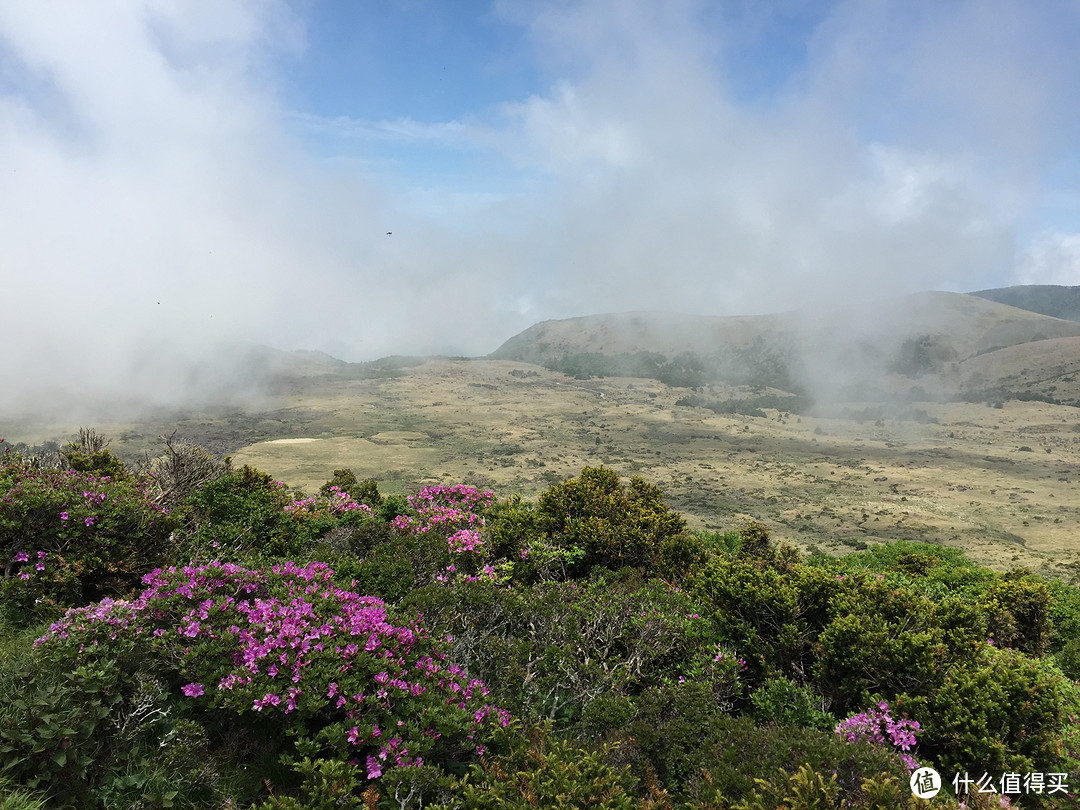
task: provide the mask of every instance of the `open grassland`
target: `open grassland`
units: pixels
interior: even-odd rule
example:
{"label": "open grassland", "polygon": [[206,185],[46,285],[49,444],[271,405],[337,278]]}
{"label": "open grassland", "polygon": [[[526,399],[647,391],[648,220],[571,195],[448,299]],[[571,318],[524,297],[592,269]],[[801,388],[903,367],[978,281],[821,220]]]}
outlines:
{"label": "open grassland", "polygon": [[[257,442],[236,451],[233,461],[255,465],[294,485],[314,490],[337,468],[349,467],[360,477],[376,477],[387,491],[405,491],[430,482],[467,482],[532,497],[559,479],[600,464],[662,485],[669,500],[698,527],[729,529],[752,517],[765,521],[780,539],[837,553],[877,541],[904,538],[960,546],[979,562],[1000,568],[1023,566],[1075,580],[1080,572],[1080,410],[1037,402],[1007,402],[1000,409],[981,404],[920,403],[901,420],[874,404],[854,403],[834,407],[828,416],[795,416],[768,410],[765,419],[674,405],[689,392],[650,380],[613,378],[579,381],[520,362],[433,360],[395,379],[308,381],[282,397],[282,427],[296,420],[307,432]],[[738,388],[715,393],[739,396]]]}
{"label": "open grassland", "polygon": [[[428,483],[469,483],[531,498],[554,482],[598,464],[661,485],[668,500],[698,528],[733,529],[752,517],[766,522],[778,539],[839,554],[879,541],[905,539],[944,543],[965,549],[974,560],[1000,569],[1021,566],[1074,581],[1080,577],[1080,409],[1037,402],[1006,401],[1004,405],[923,403],[892,409],[873,403],[846,403],[814,417],[766,410],[766,419],[675,405],[691,391],[650,380],[622,378],[578,380],[518,361],[437,359],[380,379],[352,379],[333,375],[295,377],[278,387],[271,405],[261,410],[163,416],[138,424],[94,424],[113,439],[113,449],[129,458],[159,449],[158,434],[171,432],[264,470],[294,486],[313,491],[341,467],[378,480],[384,492],[407,492]],[[72,426],[2,425],[9,440],[33,441],[72,434]],[[704,393],[713,400],[748,395],[745,389],[717,386]]]}

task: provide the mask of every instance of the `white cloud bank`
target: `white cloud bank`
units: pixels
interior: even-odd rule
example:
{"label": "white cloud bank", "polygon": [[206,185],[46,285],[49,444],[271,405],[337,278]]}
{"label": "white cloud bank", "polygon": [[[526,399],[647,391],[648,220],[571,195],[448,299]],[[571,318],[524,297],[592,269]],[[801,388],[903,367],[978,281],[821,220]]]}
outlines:
{"label": "white cloud bank", "polygon": [[[839,2],[829,7],[807,38],[797,66],[752,100],[739,96],[734,59],[779,22],[785,4],[608,2],[508,3],[495,6],[505,24],[521,26],[551,83],[528,98],[507,98],[502,108],[464,112],[459,121],[362,122],[362,114],[287,109],[278,90],[281,60],[303,59],[304,25],[296,10],[279,3],[88,2],[0,3],[0,292],[7,343],[0,357],[0,407],[33,407],[44,398],[135,390],[167,400],[182,393],[174,369],[225,340],[325,349],[354,360],[395,352],[485,353],[535,320],[628,308],[736,314],[824,304],[841,296],[882,296],[928,288],[970,289],[1007,283],[1077,283],[1077,235],[1058,229],[1016,249],[1018,234],[1041,230],[1031,213],[1053,196],[1060,210],[1080,210],[1075,193],[1055,187],[1049,170],[1074,149],[1066,134],[1077,130],[1080,60],[1074,49],[1080,13],[1072,3],[968,2],[937,4]],[[370,138],[413,142],[479,155],[483,177],[422,177],[364,149]],[[329,157],[305,140],[303,124],[336,132],[352,145]]]}

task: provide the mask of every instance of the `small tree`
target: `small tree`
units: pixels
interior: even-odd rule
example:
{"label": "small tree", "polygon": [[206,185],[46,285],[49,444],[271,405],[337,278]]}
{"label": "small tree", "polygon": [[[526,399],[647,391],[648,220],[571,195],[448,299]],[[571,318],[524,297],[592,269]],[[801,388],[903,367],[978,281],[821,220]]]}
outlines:
{"label": "small tree", "polygon": [[567,479],[541,494],[537,511],[543,532],[552,543],[567,552],[568,570],[571,575],[582,575],[595,565],[617,568],[628,566],[645,567],[656,564],[664,541],[686,532],[686,523],[680,514],[669,510],[663,500],[661,489],[637,477],[632,478],[629,487],[624,487],[613,469],[586,467],[578,478]]}

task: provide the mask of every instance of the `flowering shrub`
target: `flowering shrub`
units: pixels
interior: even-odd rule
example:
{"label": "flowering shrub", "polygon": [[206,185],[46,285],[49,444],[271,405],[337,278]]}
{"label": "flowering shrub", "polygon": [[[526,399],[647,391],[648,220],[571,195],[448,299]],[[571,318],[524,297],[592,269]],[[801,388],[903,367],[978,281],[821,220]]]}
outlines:
{"label": "flowering shrub", "polygon": [[4,562],[2,593],[4,612],[15,623],[29,623],[70,606],[81,605],[104,596],[122,595],[138,587],[141,576],[162,562],[169,550],[168,539],[175,522],[167,511],[154,504],[145,486],[129,478],[117,479],[74,470],[39,470],[6,453],[0,464],[0,558]]}
{"label": "flowering shrub", "polygon": [[881,701],[868,710],[854,715],[840,722],[834,730],[850,742],[862,740],[879,745],[891,745],[900,751],[900,757],[906,767],[912,772],[920,766],[908,752],[917,744],[916,734],[921,728],[917,721],[905,719],[899,721],[892,719],[888,702]]}
{"label": "flowering shrub", "polygon": [[425,487],[417,494],[409,496],[408,501],[417,516],[400,515],[393,522],[396,528],[415,534],[422,534],[431,531],[441,531],[448,534],[464,531],[475,531],[484,525],[483,513],[492,505],[494,496],[490,490],[482,492],[475,488],[462,485]]}
{"label": "flowering shrub", "polygon": [[390,523],[396,530],[418,538],[430,534],[445,537],[451,560],[436,577],[436,582],[447,583],[463,578],[470,582],[479,579],[495,581],[497,577],[495,568],[489,560],[488,550],[480,532],[485,522],[484,514],[492,507],[494,496],[490,490],[483,491],[463,485],[426,487],[416,494],[409,496],[408,502],[415,515],[399,515]]}
{"label": "flowering shrub", "polygon": [[335,485],[330,487],[327,494],[299,499],[285,505],[284,510],[293,514],[298,517],[304,515],[322,515],[343,516],[353,512],[366,517],[371,517],[373,512],[370,506],[356,501],[349,493]]}
{"label": "flowering shrub", "polygon": [[387,768],[408,768],[470,758],[491,726],[509,724],[509,714],[486,701],[488,688],[453,665],[417,621],[396,624],[380,600],[339,589],[326,565],[283,563],[263,572],[224,562],[158,570],[145,577],[146,590],[133,602],[110,601],[72,610],[36,643],[55,657],[114,655],[123,643],[133,644],[133,654],[161,663],[177,690],[198,707],[267,718],[283,733],[316,740],[323,751],[360,765],[368,779],[378,779]]}
{"label": "flowering shrub", "polygon": [[1034,658],[1018,651],[984,645],[975,661],[951,668],[939,689],[927,696],[902,696],[893,702],[907,714],[922,721],[921,751],[936,762],[939,770],[1017,771],[1060,770],[1046,766],[1061,759],[1062,730],[1074,724],[1067,710],[1069,696],[1075,693],[1075,687],[1045,660]]}

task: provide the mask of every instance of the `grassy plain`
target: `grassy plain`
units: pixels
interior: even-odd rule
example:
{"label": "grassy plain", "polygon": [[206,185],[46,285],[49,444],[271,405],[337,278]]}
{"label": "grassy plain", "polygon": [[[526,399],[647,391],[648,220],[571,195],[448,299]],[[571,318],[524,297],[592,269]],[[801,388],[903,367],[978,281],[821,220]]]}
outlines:
{"label": "grassy plain", "polygon": [[[387,491],[406,491],[430,482],[466,482],[531,497],[563,477],[577,474],[583,466],[603,464],[626,476],[638,475],[661,486],[672,504],[686,514],[694,527],[729,529],[751,518],[763,520],[779,539],[836,553],[884,540],[909,539],[961,546],[978,562],[1000,568],[1023,566],[1075,580],[1080,576],[1080,409],[1037,402],[1007,401],[1001,408],[965,403],[923,403],[892,415],[875,404],[848,403],[823,416],[799,416],[770,411],[765,419],[674,405],[687,391],[646,379],[610,378],[581,381],[522,362],[432,360],[390,380],[309,380],[283,396],[278,414],[292,414],[307,431],[249,444],[234,453],[234,462],[252,464],[310,491],[329,478],[334,468],[349,467],[360,477],[376,477]],[[739,389],[716,390],[717,395],[740,395]]]}
{"label": "grassy plain", "polygon": [[[838,554],[880,541],[910,539],[963,547],[975,561],[1000,569],[1020,566],[1080,582],[1080,409],[1037,402],[1006,401],[1001,408],[982,404],[921,402],[893,410],[875,403],[846,403],[814,417],[767,411],[767,418],[715,413],[674,404],[691,391],[644,379],[606,378],[581,381],[519,361],[435,359],[381,378],[358,379],[340,375],[300,375],[285,380],[257,408],[171,415],[162,413],[136,424],[94,423],[98,431],[114,438],[112,448],[128,459],[160,450],[159,434],[173,432],[312,492],[339,468],[350,467],[359,478],[377,478],[384,492],[408,492],[427,483],[469,483],[532,498],[555,481],[600,464],[660,485],[673,506],[684,513],[694,528],[731,529],[752,518],[766,522],[777,539]],[[70,436],[75,426],[0,424],[11,442]],[[706,392],[711,399],[746,395],[746,389],[717,385]]]}

